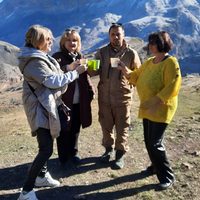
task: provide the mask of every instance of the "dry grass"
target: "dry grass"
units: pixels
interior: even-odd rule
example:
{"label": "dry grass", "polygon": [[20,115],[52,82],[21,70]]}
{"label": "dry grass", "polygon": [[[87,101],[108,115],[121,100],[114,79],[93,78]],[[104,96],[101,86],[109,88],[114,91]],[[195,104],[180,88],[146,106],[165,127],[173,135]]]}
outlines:
{"label": "dry grass", "polygon": [[[121,170],[112,170],[113,159],[109,164],[102,164],[99,160],[99,156],[104,153],[104,149],[101,145],[101,141],[102,137],[101,128],[98,122],[98,109],[97,98],[92,103],[93,123],[89,128],[81,130],[79,142],[79,155],[82,160],[82,164],[78,166],[71,165],[68,170],[64,172],[59,171],[59,162],[57,158],[56,141],[54,144],[54,152],[49,162],[49,169],[53,177],[60,179],[61,183],[60,187],[56,188],[40,188],[36,189],[36,194],[40,200],[47,200],[58,199],[60,200],[73,199],[77,194],[80,199],[97,200],[112,200],[116,199],[131,200],[189,200],[195,200],[199,199],[200,193],[199,189],[200,185],[200,160],[199,156],[200,148],[199,146],[200,142],[199,136],[200,132],[200,92],[197,91],[198,85],[190,86],[183,81],[182,87],[179,96],[179,107],[173,120],[166,131],[165,144],[170,162],[175,173],[177,182],[173,187],[165,191],[157,191],[157,185],[158,181],[156,176],[145,177],[140,174],[140,171],[146,168],[150,162],[144,144],[141,120],[137,118],[139,100],[136,92],[134,96],[131,117],[132,121],[131,125],[132,129],[129,138],[130,150],[125,157],[125,167]],[[0,125],[1,123],[0,135],[0,199],[17,199],[26,177],[28,167],[36,155],[38,150],[36,139],[30,136],[30,130],[28,125],[22,107],[12,110],[0,112]],[[97,80],[93,79],[94,84],[96,85]]]}

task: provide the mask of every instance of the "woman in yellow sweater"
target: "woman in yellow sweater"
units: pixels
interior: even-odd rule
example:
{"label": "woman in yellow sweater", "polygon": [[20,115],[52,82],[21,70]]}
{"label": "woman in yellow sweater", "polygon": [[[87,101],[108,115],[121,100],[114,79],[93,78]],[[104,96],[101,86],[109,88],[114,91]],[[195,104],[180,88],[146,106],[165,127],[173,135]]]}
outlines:
{"label": "woman in yellow sweater", "polygon": [[145,144],[152,164],[142,173],[155,174],[156,172],[159,182],[160,180],[159,189],[166,189],[175,183],[175,178],[165,151],[165,146],[163,145],[164,133],[174,114],[177,108],[177,103],[178,99],[177,97],[181,83],[181,74],[178,62],[176,58],[169,55],[168,53],[173,47],[173,43],[169,35],[164,31],[158,31],[160,32],[150,33],[148,40],[148,48],[149,52],[155,55],[155,56],[148,59],[137,69],[133,71],[129,70],[124,64],[124,63],[119,60],[118,69],[121,70],[128,80],[128,81],[136,86],[140,100],[139,118],[143,118],[143,123]]}

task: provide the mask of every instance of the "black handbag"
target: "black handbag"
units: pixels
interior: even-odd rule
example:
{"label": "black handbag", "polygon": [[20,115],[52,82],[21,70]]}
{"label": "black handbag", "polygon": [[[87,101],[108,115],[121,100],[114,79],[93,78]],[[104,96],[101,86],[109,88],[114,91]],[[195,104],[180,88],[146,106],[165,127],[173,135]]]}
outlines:
{"label": "black handbag", "polygon": [[62,130],[64,130],[66,126],[70,121],[71,117],[71,109],[66,106],[63,101],[62,102],[58,107],[58,114],[60,119],[61,129]]}

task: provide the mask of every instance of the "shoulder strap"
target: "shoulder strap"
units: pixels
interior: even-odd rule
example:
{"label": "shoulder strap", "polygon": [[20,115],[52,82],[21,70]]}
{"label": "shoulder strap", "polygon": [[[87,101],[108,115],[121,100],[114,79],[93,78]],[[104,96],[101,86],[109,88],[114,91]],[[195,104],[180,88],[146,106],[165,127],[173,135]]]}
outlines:
{"label": "shoulder strap", "polygon": [[27,82],[27,83],[29,86],[33,94],[37,97],[34,91],[35,91],[31,85],[30,85],[28,81]]}
{"label": "shoulder strap", "polygon": [[[37,97],[36,93],[35,95],[35,90],[34,89],[25,78],[24,76],[24,78],[26,81],[33,94]],[[26,64],[24,68],[27,66],[29,62],[35,59],[39,59],[36,57],[34,57],[30,59]],[[49,64],[44,60],[47,64],[49,67]]]}

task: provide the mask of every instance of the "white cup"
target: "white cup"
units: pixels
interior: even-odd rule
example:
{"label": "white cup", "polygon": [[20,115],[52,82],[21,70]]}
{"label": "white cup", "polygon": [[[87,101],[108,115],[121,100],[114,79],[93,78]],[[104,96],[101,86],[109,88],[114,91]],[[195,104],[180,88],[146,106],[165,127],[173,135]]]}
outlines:
{"label": "white cup", "polygon": [[119,58],[110,58],[111,67],[115,67],[115,69],[118,65],[118,62]]}
{"label": "white cup", "polygon": [[88,60],[86,59],[80,59],[80,64],[87,64],[88,62]]}

